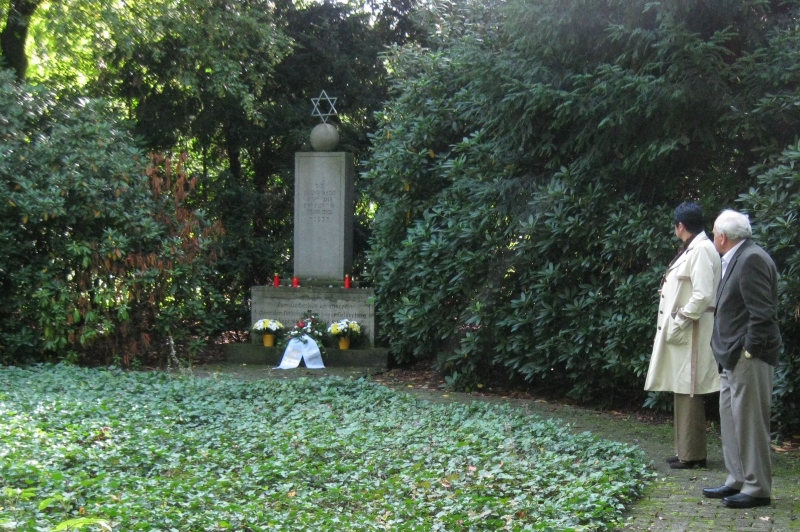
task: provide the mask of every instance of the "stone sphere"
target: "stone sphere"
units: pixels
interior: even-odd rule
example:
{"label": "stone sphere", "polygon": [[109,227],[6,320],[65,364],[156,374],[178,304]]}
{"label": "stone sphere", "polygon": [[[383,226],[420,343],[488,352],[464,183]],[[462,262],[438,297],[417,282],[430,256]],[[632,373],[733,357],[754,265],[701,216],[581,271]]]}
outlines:
{"label": "stone sphere", "polygon": [[313,150],[322,152],[333,151],[337,146],[339,138],[338,132],[335,126],[325,123],[321,123],[314,127],[310,136],[310,140]]}

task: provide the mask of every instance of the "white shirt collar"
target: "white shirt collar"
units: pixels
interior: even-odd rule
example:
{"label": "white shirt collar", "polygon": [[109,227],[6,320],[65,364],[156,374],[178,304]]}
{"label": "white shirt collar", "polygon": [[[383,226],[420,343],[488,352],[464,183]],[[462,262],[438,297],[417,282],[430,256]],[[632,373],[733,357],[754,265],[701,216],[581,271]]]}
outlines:
{"label": "white shirt collar", "polygon": [[729,262],[730,262],[738,249],[745,242],[742,240],[727,252],[721,257],[722,275],[720,275],[724,278]]}

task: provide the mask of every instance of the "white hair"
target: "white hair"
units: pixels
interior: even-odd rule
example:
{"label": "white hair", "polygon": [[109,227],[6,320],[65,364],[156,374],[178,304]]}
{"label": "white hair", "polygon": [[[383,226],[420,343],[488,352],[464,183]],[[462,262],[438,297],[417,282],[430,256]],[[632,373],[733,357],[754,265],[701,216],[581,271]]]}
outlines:
{"label": "white hair", "polygon": [[742,213],[728,209],[722,212],[716,219],[714,225],[714,229],[717,234],[724,234],[730,240],[735,242],[743,240],[752,236],[752,231],[748,216]]}

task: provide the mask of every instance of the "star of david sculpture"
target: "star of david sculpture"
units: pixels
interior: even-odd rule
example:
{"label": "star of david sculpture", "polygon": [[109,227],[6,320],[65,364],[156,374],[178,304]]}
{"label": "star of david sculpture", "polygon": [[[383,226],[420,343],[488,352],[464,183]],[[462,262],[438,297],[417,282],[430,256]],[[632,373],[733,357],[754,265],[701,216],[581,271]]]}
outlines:
{"label": "star of david sculpture", "polygon": [[323,123],[327,123],[327,117],[339,115],[335,108],[335,104],[338,98],[328,96],[325,90],[322,90],[319,97],[315,98],[311,98],[314,108],[312,112],[312,116],[319,116]]}
{"label": "star of david sculpture", "polygon": [[313,106],[312,116],[319,116],[322,122],[313,128],[310,139],[313,150],[322,152],[331,151],[335,149],[339,139],[338,132],[335,126],[327,123],[329,117],[339,115],[334,106],[338,98],[328,96],[325,90],[322,90],[318,98],[311,98]]}

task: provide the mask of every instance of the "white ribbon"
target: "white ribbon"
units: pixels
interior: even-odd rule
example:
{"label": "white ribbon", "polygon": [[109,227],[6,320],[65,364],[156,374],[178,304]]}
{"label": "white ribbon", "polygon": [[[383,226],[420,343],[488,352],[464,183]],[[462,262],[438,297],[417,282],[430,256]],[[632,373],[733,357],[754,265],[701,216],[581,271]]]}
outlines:
{"label": "white ribbon", "polygon": [[289,341],[280,364],[276,369],[293,369],[299,366],[301,360],[305,361],[305,366],[310,369],[320,369],[325,367],[323,363],[320,350],[317,343],[311,337],[305,335],[300,339],[293,339]]}

